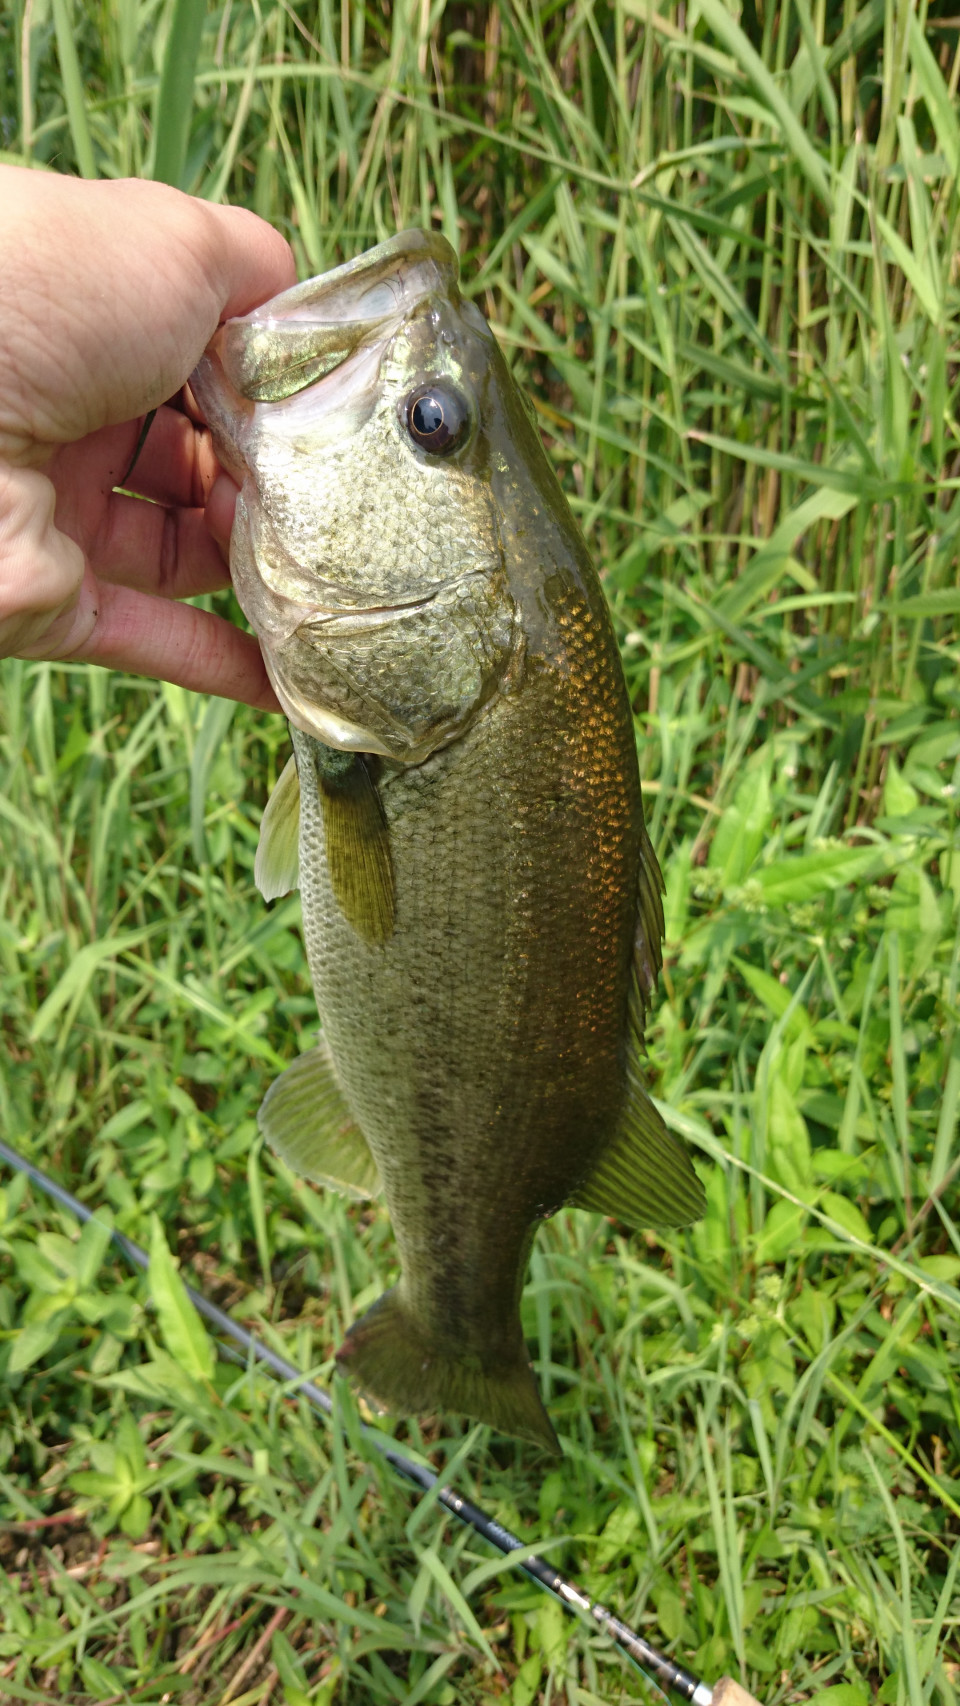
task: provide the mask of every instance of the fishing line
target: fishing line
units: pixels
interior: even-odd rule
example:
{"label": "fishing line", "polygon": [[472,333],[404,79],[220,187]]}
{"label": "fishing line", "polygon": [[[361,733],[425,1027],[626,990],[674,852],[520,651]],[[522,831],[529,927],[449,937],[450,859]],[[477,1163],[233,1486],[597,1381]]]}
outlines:
{"label": "fishing line", "polygon": [[[660,1687],[674,1690],[693,1706],[719,1706],[716,1698],[728,1678],[715,1689],[686,1671],[540,1556],[530,1555],[517,1561],[517,1567],[560,1601],[568,1611],[589,1618],[635,1664],[652,1675]],[[359,1423],[364,1435],[397,1473],[425,1493],[433,1493],[438,1503],[506,1556],[524,1547],[524,1542],[472,1502],[446,1486],[438,1486],[438,1475],[400,1452],[378,1429]],[[193,1287],[184,1282],[187,1294],[201,1316],[299,1392],[329,1420],[335,1407],[329,1393],[302,1375],[296,1367],[248,1331]],[[82,1222],[94,1221],[110,1233],[111,1239],[132,1265],[147,1272],[150,1264],[147,1252],[121,1232],[98,1219],[96,1213],[0,1139],[0,1159],[31,1179],[44,1193]],[[233,1360],[238,1356],[231,1346],[218,1345],[218,1349]]]}

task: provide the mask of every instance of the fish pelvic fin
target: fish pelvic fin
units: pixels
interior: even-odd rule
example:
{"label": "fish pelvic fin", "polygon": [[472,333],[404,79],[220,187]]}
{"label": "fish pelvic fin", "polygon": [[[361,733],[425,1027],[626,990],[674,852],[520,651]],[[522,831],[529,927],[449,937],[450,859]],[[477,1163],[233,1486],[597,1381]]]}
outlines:
{"label": "fish pelvic fin", "polygon": [[349,1332],[336,1357],[342,1373],[350,1376],[375,1407],[403,1416],[443,1410],[457,1412],[536,1445],[555,1456],[560,1455],[559,1441],[542,1403],[522,1341],[518,1340],[516,1358],[494,1370],[484,1369],[477,1358],[458,1358],[432,1344],[404,1303],[398,1287],[383,1294]]}
{"label": "fish pelvic fin", "polygon": [[377,1196],[382,1188],[378,1168],[365,1139],[344,1098],[323,1044],[297,1058],[271,1085],[258,1112],[258,1127],[271,1148],[295,1173],[359,1201]]}
{"label": "fish pelvic fin", "polygon": [[300,789],[295,757],[291,754],[270,796],[263,815],[254,868],[254,880],[264,900],[273,900],[297,889],[299,885],[299,845]]}
{"label": "fish pelvic fin", "polygon": [[637,1066],[630,1064],[627,1101],[616,1136],[602,1154],[591,1176],[571,1199],[572,1205],[614,1216],[635,1228],[684,1226],[701,1218],[707,1208],[704,1189],[683,1143],[669,1131],[640,1080]]}

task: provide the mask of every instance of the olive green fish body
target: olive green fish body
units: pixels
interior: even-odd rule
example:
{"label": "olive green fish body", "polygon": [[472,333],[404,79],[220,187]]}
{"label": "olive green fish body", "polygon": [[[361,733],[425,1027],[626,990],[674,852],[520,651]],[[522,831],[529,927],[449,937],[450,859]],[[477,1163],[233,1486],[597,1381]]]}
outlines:
{"label": "olive green fish body", "polygon": [[[556,1443],[529,1370],[518,1309],[535,1226],[565,1202],[677,1223],[698,1213],[703,1197],[690,1165],[646,1099],[636,1073],[635,1037],[660,959],[659,872],[644,830],[632,719],[604,594],[527,412],[482,318],[458,297],[452,253],[439,240],[408,233],[311,287],[329,318],[308,337],[295,299],[275,346],[243,321],[199,372],[197,389],[227,459],[245,482],[231,551],[236,583],[293,726],[298,781],[283,780],[264,818],[258,880],[268,895],[299,882],[310,970],[323,1026],[323,1049],[299,1059],[267,1095],[260,1123],[279,1153],[310,1176],[362,1195],[382,1184],[400,1256],[401,1279],[349,1332],[340,1359],[374,1401],[401,1412],[450,1407],[552,1446]],[[299,849],[283,832],[299,793]],[[373,331],[363,303],[385,316]]]}
{"label": "olive green fish body", "polygon": [[571,631],[593,663],[589,695],[554,664],[532,668],[523,692],[503,697],[464,737],[415,767],[380,774],[379,791],[389,832],[396,888],[396,931],[382,944],[365,943],[345,919],[330,881],[310,737],[295,735],[301,791],[300,881],[311,974],[338,1078],[381,1171],[404,1273],[402,1293],[437,1346],[463,1344],[486,1360],[517,1344],[517,1303],[531,1228],[575,1193],[617,1122],[624,1094],[627,1002],[639,847],[639,792],[625,747],[622,716],[611,716],[601,697],[606,686],[615,705],[620,682],[604,652],[605,626],[571,601]]}

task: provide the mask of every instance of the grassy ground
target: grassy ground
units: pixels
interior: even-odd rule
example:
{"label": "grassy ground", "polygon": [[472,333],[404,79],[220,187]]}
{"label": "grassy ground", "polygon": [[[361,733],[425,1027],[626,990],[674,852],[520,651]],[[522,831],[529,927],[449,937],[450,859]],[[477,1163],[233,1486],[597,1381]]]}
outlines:
{"label": "grassy ground", "polygon": [[[960,53],[956,22],[898,0],[783,0],[782,6],[517,5],[226,5],[191,42],[189,6],[17,0],[0,15],[0,140],[9,157],[88,174],[158,173],[198,193],[250,203],[291,235],[304,271],[321,269],[409,222],[445,229],[535,404],[566,490],[604,568],[634,700],[649,816],[667,879],[668,959],[649,1038],[655,1086],[669,1120],[695,1147],[710,1199],[705,1222],[674,1239],[630,1238],[595,1216],[561,1213],[537,1238],[524,1323],[566,1452],[562,1466],[448,1416],[395,1432],[698,1672],[740,1674],[766,1700],[954,1706],[960,1672],[960,1248],[955,1137],[960,1081],[957,789],[960,753],[957,253]],[[619,1703],[652,1692],[606,1645],[384,1472],[339,1381],[332,1429],[262,1377],[213,1361],[205,1341],[149,1309],[147,1284],[15,1178],[0,1180],[0,1700],[337,1703]],[[13,1141],[162,1259],[159,1226],[192,1280],[323,1381],[344,1328],[391,1276],[388,1222],[303,1186],[259,1148],[253,1115],[267,1085],[315,1023],[293,899],[265,909],[251,883],[259,813],[288,749],[282,723],[143,681],[8,661],[0,678],[0,1121]]]}

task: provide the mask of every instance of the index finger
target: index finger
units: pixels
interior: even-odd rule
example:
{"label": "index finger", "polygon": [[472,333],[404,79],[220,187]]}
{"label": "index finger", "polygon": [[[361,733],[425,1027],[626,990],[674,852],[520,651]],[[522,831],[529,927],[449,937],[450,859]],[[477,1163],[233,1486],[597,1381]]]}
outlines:
{"label": "index finger", "polygon": [[191,691],[203,692],[242,702],[265,711],[281,711],[255,638],[225,619],[195,607],[154,597],[133,589],[87,580],[74,618],[83,625],[83,603],[94,598],[93,621],[81,644],[72,650],[59,650],[57,661],[85,661],[117,670],[172,682]]}

